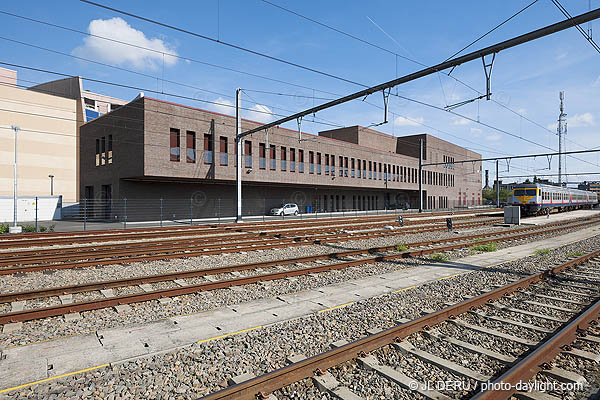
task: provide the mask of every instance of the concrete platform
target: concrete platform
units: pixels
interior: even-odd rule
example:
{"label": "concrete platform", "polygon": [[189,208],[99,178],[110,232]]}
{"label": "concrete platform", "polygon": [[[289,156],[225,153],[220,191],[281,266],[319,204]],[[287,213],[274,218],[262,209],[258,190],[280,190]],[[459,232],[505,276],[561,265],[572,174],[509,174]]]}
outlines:
{"label": "concrete platform", "polygon": [[552,249],[600,234],[600,227],[592,227],[580,231],[497,251],[465,257],[458,262],[450,262],[426,264],[375,276],[326,286],[321,288],[238,304],[200,313],[182,316],[121,328],[107,329],[92,333],[17,347],[0,349],[5,358],[0,360],[0,393],[5,389],[39,380],[72,373],[101,365],[118,363],[191,345],[197,342],[203,342],[262,327],[266,325],[297,318],[318,312],[322,313],[368,298],[404,289],[482,268],[490,268],[506,262],[531,255],[538,249],[546,248]]}

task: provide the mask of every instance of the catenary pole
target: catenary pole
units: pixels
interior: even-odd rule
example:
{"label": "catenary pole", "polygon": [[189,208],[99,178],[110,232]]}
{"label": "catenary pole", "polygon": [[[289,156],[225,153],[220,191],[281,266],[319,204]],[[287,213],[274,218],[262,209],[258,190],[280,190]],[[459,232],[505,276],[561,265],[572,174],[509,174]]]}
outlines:
{"label": "catenary pole", "polygon": [[496,205],[499,209],[500,204],[499,195],[500,186],[499,175],[499,160],[496,160]]}
{"label": "catenary pole", "polygon": [[423,202],[422,183],[422,179],[423,173],[422,169],[423,165],[423,138],[419,139],[419,172],[418,176],[419,188],[418,200],[419,210],[420,213],[423,212]]}
{"label": "catenary pole", "polygon": [[14,145],[15,145],[14,150],[14,182],[13,203],[13,225],[15,233],[17,233],[17,209],[18,209],[17,202],[17,143],[18,133],[21,127],[13,125],[12,128],[14,132],[14,138],[15,136]]}
{"label": "catenary pole", "polygon": [[237,164],[236,167],[236,185],[237,201],[236,222],[242,222],[242,150],[242,143],[241,128],[242,124],[241,109],[241,90],[239,87],[236,91],[236,130],[235,145],[237,150],[236,159]]}

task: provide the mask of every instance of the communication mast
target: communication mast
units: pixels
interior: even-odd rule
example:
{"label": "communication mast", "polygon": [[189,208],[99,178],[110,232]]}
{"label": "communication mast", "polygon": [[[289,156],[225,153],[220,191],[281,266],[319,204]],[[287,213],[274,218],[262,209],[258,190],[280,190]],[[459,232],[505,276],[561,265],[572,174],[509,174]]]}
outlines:
{"label": "communication mast", "polygon": [[564,93],[562,90],[559,95],[560,101],[560,112],[558,122],[557,132],[558,136],[558,151],[559,155],[558,162],[558,182],[560,186],[563,186],[562,181],[563,155],[563,135],[566,135],[567,131],[567,124],[565,118],[567,115],[564,111],[564,102],[563,104],[564,97]]}

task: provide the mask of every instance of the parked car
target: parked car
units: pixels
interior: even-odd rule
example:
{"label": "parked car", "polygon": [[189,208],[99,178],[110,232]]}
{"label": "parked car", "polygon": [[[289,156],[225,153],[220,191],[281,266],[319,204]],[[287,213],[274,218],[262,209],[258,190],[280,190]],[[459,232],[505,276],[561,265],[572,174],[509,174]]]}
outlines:
{"label": "parked car", "polygon": [[271,209],[270,212],[271,215],[298,215],[299,211],[297,204],[292,203],[288,203]]}

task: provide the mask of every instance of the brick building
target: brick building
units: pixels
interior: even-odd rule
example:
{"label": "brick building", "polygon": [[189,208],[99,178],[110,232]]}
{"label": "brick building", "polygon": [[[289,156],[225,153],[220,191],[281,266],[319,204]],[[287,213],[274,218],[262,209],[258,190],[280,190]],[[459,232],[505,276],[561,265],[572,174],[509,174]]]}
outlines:
{"label": "brick building", "polygon": [[[317,135],[303,133],[300,142],[298,132],[278,127],[262,132],[246,137],[243,144],[243,215],[258,215],[283,202],[296,202],[303,212],[308,205],[315,211],[368,210],[409,206],[414,209],[418,204],[418,160],[419,138],[424,140],[425,162],[441,162],[446,164],[424,168],[423,208],[440,208],[481,204],[481,162],[453,165],[452,160],[482,158],[479,154],[426,134],[396,137],[358,126],[322,131]],[[174,205],[179,200],[179,210],[172,215],[212,216],[217,206],[221,215],[235,215],[235,182],[236,174],[235,121],[234,117],[145,97],[141,97],[88,123],[81,128],[80,181],[81,199],[102,199],[107,209],[109,200],[117,201],[127,198],[130,205],[134,200],[156,205],[159,198]],[[257,122],[242,120],[242,131],[261,125]],[[118,213],[112,209],[99,211],[108,215]],[[152,206],[148,213],[156,214],[156,207]]]}

